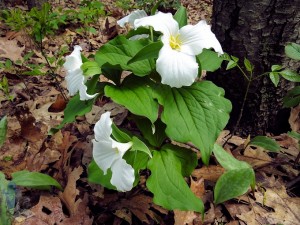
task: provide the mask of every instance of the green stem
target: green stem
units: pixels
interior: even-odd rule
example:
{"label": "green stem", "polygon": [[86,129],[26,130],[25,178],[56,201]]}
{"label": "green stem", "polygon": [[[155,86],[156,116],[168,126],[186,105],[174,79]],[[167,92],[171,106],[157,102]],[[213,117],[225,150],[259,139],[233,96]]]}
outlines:
{"label": "green stem", "polygon": [[250,81],[250,80],[246,73],[245,73],[241,67],[237,64],[238,69],[240,70],[242,74],[246,79],[249,83]]}
{"label": "green stem", "polygon": [[[271,72],[266,72],[264,73],[259,75],[252,79],[253,80],[251,81],[256,80],[264,76],[269,74]],[[272,72],[275,73],[279,73],[277,72]]]}
{"label": "green stem", "polygon": [[154,38],[153,37],[153,27],[150,27],[150,38],[153,43]]}

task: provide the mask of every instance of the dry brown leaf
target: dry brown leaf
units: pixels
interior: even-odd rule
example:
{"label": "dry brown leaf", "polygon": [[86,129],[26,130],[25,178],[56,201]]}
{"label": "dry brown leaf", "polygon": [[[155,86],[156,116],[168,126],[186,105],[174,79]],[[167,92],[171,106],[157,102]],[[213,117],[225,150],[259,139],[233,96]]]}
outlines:
{"label": "dry brown leaf", "polygon": [[252,210],[246,213],[241,214],[236,216],[240,219],[244,221],[247,225],[268,224],[275,224],[294,225],[300,223],[300,210],[299,206],[300,202],[300,198],[292,198],[288,196],[283,185],[279,188],[267,188],[262,192],[260,191],[255,194],[256,199],[255,201],[251,199]]}
{"label": "dry brown leaf", "polygon": [[64,191],[59,193],[59,196],[61,199],[65,204],[70,213],[71,216],[74,216],[78,210],[78,207],[81,201],[80,199],[76,200],[76,196],[80,193],[79,192],[76,187],[76,182],[80,177],[83,171],[83,168],[81,167],[77,167],[69,174],[68,178],[68,182],[64,190]]}
{"label": "dry brown leaf", "polygon": [[67,104],[67,103],[61,94],[57,95],[56,101],[50,105],[49,109],[48,107],[48,112],[53,112],[55,113],[60,112],[64,110]]}
{"label": "dry brown leaf", "polygon": [[289,119],[289,123],[291,127],[292,131],[299,132],[300,132],[300,105],[298,105],[298,106],[291,109],[291,113]]}
{"label": "dry brown leaf", "polygon": [[14,39],[12,40],[10,40],[6,37],[0,37],[0,57],[9,59],[14,62],[15,62],[22,59],[22,54],[25,48],[25,46],[19,47],[18,45],[18,41]]}
{"label": "dry brown leaf", "polygon": [[224,168],[218,165],[211,165],[207,166],[203,166],[203,167],[199,169],[195,169],[192,173],[192,176],[198,178],[198,179],[203,178],[203,179],[211,181],[216,182],[218,179],[224,172],[225,171]]}

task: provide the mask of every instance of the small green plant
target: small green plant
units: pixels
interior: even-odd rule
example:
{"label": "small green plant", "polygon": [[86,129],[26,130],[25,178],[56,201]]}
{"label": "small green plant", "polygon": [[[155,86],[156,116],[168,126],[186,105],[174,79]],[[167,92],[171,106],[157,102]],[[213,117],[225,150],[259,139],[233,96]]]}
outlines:
{"label": "small green plant", "polygon": [[3,76],[1,80],[0,81],[0,91],[1,89],[4,93],[7,99],[11,101],[14,99],[14,96],[10,95],[10,93],[8,81],[6,77],[7,76]]}

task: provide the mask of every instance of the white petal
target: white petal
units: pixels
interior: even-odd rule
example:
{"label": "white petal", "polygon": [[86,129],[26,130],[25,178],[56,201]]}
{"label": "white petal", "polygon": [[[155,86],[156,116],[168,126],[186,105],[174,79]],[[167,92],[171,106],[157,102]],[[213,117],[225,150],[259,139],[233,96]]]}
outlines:
{"label": "white petal", "polygon": [[94,128],[95,138],[98,142],[102,140],[106,141],[110,141],[111,143],[111,149],[112,147],[112,140],[110,137],[112,133],[112,127],[111,129],[112,121],[110,118],[110,111],[103,113],[100,118],[98,122],[95,124]]}
{"label": "white petal", "polygon": [[66,75],[65,79],[67,83],[67,88],[69,92],[69,95],[73,96],[74,95],[78,92],[84,81],[83,71],[79,68],[78,68],[74,70],[68,70],[67,73],[67,77]]}
{"label": "white petal", "polygon": [[74,70],[80,68],[82,64],[81,53],[79,52],[83,49],[78,45],[77,44],[74,48],[73,52],[68,56],[66,56],[66,60],[64,64],[63,65],[66,70]]}
{"label": "white petal", "polygon": [[170,86],[179,88],[183,86],[190,86],[194,81],[198,74],[198,66],[195,56],[191,56],[175,50],[171,49],[171,47],[165,45],[159,52],[159,56],[157,60],[156,65],[157,72],[161,75],[162,79],[162,83]]}
{"label": "white petal", "polygon": [[97,96],[98,94],[98,93],[91,95],[87,94],[87,87],[83,82],[79,89],[80,100],[83,101],[91,99]]}
{"label": "white petal", "polygon": [[121,143],[114,140],[112,140],[112,146],[113,148],[117,148],[121,157],[123,157],[123,156],[127,150],[129,150],[133,144],[132,142],[125,143]]}
{"label": "white petal", "polygon": [[129,40],[138,40],[146,38],[150,37],[149,36],[148,34],[141,34],[139,35],[135,35],[129,38]]}
{"label": "white petal", "polygon": [[115,161],[120,158],[120,156],[116,150],[112,148],[112,144],[111,140],[102,140],[98,142],[97,141],[93,139],[92,141],[93,143],[93,157],[97,165],[103,170],[104,174],[108,173],[107,172],[107,169],[110,168]]}
{"label": "white petal", "polygon": [[180,51],[187,54],[192,55],[197,55],[201,53],[203,49],[204,48],[208,49],[210,48],[214,48],[214,50],[220,54],[224,54],[221,46],[215,35],[211,30],[211,26],[207,24],[205,20],[201,20],[198,24],[194,25],[187,25],[181,28],[179,32],[180,34],[180,40],[182,43]]}
{"label": "white petal", "polygon": [[169,39],[170,35],[176,36],[178,34],[179,28],[177,21],[173,19],[173,17],[171,13],[166,13],[158,12],[157,14],[139,19],[135,20],[134,23],[134,27],[137,28],[141,26],[148,27],[148,26],[152,26],[153,27],[155,31],[159,31],[163,34],[162,41],[165,44],[167,44]]}
{"label": "white petal", "polygon": [[116,187],[118,191],[124,191],[122,192],[129,191],[132,189],[133,185],[135,179],[134,170],[131,165],[127,164],[127,163],[124,159],[120,158],[114,162],[111,168],[112,172],[111,184],[115,186]]}
{"label": "white petal", "polygon": [[117,21],[117,24],[122,27],[125,27],[125,24],[128,23],[133,26],[134,25],[134,21],[137,19],[139,19],[147,16],[146,12],[143,10],[136,10],[134,11],[127,16]]}

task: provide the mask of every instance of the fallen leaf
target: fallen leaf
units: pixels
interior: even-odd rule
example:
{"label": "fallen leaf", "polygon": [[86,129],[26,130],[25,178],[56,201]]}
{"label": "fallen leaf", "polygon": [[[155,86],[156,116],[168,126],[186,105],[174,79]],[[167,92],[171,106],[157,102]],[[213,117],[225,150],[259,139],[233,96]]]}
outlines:
{"label": "fallen leaf", "polygon": [[22,59],[22,54],[25,48],[25,46],[19,47],[18,42],[18,41],[14,39],[10,40],[6,37],[0,37],[0,57],[9,59],[14,62],[15,62]]}
{"label": "fallen leaf", "polygon": [[56,101],[50,105],[49,109],[48,107],[48,112],[60,112],[64,110],[66,106],[67,103],[61,94],[57,95]]}
{"label": "fallen leaf", "polygon": [[198,179],[202,178],[206,180],[213,181],[211,182],[216,182],[218,179],[224,172],[225,171],[224,168],[218,165],[210,165],[208,166],[203,166],[203,167],[199,169],[195,169],[192,173],[192,176],[198,178]]}
{"label": "fallen leaf", "polygon": [[298,106],[291,109],[291,113],[289,119],[289,123],[291,127],[292,131],[294,131],[300,133],[300,105],[298,105]]}
{"label": "fallen leaf", "polygon": [[76,187],[76,182],[80,177],[83,171],[83,168],[81,167],[77,167],[69,174],[68,178],[68,182],[63,192],[59,192],[59,196],[60,198],[65,204],[70,213],[71,216],[74,216],[76,213],[78,209],[78,207],[81,201],[80,199],[76,200],[76,198],[79,193],[79,192]]}

